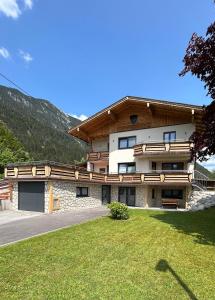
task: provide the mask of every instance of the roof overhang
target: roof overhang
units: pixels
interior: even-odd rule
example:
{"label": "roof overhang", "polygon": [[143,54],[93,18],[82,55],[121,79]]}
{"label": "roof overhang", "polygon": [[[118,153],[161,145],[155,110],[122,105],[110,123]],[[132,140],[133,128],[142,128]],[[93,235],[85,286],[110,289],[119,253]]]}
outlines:
{"label": "roof overhang", "polygon": [[203,107],[194,105],[174,102],[168,101],[158,100],[146,98],[135,97],[131,96],[128,96],[123,98],[104,109],[95,114],[84,121],[77,126],[74,127],[69,130],[69,134],[73,136],[88,142],[90,142],[89,133],[103,125],[112,121],[117,121],[117,115],[124,109],[128,106],[132,105],[137,104],[149,109],[149,110],[154,108],[159,109],[169,110],[169,111],[185,113],[190,113],[191,119],[197,125],[197,129],[199,130],[203,129],[202,119],[203,111]]}

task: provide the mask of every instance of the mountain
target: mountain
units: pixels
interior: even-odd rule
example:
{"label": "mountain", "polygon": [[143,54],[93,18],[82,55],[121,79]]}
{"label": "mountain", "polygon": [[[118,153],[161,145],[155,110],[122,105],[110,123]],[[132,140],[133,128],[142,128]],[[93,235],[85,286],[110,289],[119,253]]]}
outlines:
{"label": "mountain", "polygon": [[30,156],[34,160],[49,160],[67,163],[71,163],[75,161],[79,161],[85,157],[87,147],[85,143],[74,138],[67,133],[68,129],[79,124],[80,120],[64,113],[47,100],[39,99],[28,96],[15,89],[6,87],[0,85],[0,119],[21,143]]}
{"label": "mountain", "polygon": [[196,170],[205,175],[210,179],[215,179],[215,175],[214,172],[210,172],[210,171],[200,164],[198,163],[196,163],[196,167],[195,165]]}

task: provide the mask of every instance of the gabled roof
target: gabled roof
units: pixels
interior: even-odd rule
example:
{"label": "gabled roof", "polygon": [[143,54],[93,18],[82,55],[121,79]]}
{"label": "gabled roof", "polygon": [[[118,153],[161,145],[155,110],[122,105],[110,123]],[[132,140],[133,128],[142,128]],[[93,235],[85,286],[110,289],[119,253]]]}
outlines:
{"label": "gabled roof", "polygon": [[202,115],[203,107],[201,106],[176,102],[163,100],[152,99],[150,98],[145,98],[133,96],[127,96],[115,102],[111,105],[107,107],[95,114],[90,117],[81,123],[77,126],[74,127],[69,130],[69,134],[70,134],[83,140],[87,141],[88,139],[86,135],[87,132],[85,132],[92,124],[96,122],[100,119],[103,119],[105,115],[113,113],[118,112],[124,107],[137,103],[145,105],[147,105],[147,107],[152,106],[161,108],[177,110],[178,111],[185,112],[190,111],[193,115],[194,113],[199,116],[201,116]]}

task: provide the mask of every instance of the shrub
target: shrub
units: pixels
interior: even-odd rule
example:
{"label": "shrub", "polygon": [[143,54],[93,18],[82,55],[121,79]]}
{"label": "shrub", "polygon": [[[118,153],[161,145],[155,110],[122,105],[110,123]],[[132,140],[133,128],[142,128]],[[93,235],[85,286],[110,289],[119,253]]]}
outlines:
{"label": "shrub", "polygon": [[121,220],[119,219],[125,220],[129,218],[129,214],[127,205],[126,205],[122,203],[116,202],[112,202],[112,203],[108,205],[108,209],[109,208],[111,213],[111,217],[114,219],[116,219]]}

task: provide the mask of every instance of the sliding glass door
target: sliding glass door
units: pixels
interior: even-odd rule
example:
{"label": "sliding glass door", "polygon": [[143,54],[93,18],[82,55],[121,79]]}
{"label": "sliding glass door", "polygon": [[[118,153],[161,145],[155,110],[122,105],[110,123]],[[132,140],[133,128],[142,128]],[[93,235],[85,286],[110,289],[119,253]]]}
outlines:
{"label": "sliding glass door", "polygon": [[118,194],[119,202],[123,203],[129,206],[135,206],[136,191],[135,187],[119,187],[119,192]]}

